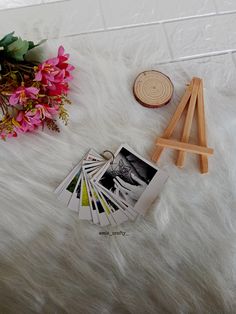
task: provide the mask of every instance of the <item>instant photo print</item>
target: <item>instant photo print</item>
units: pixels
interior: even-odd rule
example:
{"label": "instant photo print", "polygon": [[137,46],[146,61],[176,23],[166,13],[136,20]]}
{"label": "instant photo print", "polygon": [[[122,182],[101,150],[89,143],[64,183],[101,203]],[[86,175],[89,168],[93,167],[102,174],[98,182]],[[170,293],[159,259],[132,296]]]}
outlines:
{"label": "instant photo print", "polygon": [[55,191],[57,198],[66,206],[77,214],[79,219],[89,221],[94,224],[102,226],[115,226],[130,220],[134,221],[139,214],[144,215],[154,200],[159,196],[168,177],[166,173],[145,159],[125,144],[120,146],[115,154],[110,153],[110,159],[92,149],[88,152],[57,188]]}
{"label": "instant photo print", "polygon": [[137,212],[141,214],[145,214],[147,210],[160,193],[168,177],[166,173],[146,160],[135,152],[128,145],[122,145],[115,154],[114,160],[107,165],[97,182],[98,186],[104,189],[116,199],[118,199],[132,208]]}

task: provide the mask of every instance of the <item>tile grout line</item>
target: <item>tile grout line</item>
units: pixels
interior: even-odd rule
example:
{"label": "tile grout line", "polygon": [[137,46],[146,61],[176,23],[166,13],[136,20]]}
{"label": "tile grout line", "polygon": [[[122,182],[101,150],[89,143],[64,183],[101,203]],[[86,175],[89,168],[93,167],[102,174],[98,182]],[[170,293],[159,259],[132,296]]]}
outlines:
{"label": "tile grout line", "polygon": [[153,23],[151,24],[160,23],[165,23],[165,24],[181,21],[190,20],[200,18],[204,18],[209,17],[216,16],[216,12],[211,12],[213,13],[208,13],[204,14],[196,15],[185,16],[176,18],[161,20],[156,22],[150,22],[150,24]]}
{"label": "tile grout line", "polygon": [[141,27],[145,27],[163,24],[167,24],[182,21],[184,21],[196,19],[200,19],[204,18],[217,16],[232,15],[236,14],[236,10],[232,10],[234,11],[229,11],[217,13],[211,13],[209,14],[192,16],[166,20],[162,20],[153,22],[149,22],[141,24],[137,24],[122,26],[113,27],[104,29],[100,29],[84,32],[73,34],[63,36],[65,37],[73,37],[81,35],[94,34],[104,32],[109,32],[123,30],[137,28]]}
{"label": "tile grout line", "polygon": [[98,2],[100,14],[102,18],[103,28],[104,26],[104,31],[106,31],[108,29],[106,23],[105,16],[102,3],[102,0],[98,0]]}
{"label": "tile grout line", "polygon": [[236,68],[236,61],[233,54],[235,53],[231,52],[233,51],[229,52],[229,54],[235,68]]}
{"label": "tile grout line", "polygon": [[[236,10],[226,11],[219,11],[215,0],[214,1],[215,11],[216,12],[197,15],[175,18],[170,19],[162,20],[140,24],[126,25],[108,28],[106,24],[105,19],[104,12],[103,14],[102,4],[101,0],[98,0],[99,4],[100,11],[105,29],[103,30],[109,30],[124,29],[142,26],[154,25],[162,23],[169,23],[194,19],[216,16],[235,14]],[[0,8],[0,12],[14,10],[24,10],[25,8],[32,7],[44,6],[70,2],[72,0],[54,0],[56,1],[45,3],[46,2],[39,4],[33,4],[25,6],[9,8],[1,9]],[[87,32],[90,33],[97,32],[102,30],[94,30],[96,31]]]}
{"label": "tile grout line", "polygon": [[72,1],[70,0],[56,0],[52,2],[43,2],[35,4],[31,4],[22,6],[6,8],[2,9],[0,9],[0,13],[6,11],[19,10],[23,10],[27,8],[37,7],[41,6],[54,5],[60,3],[66,3]]}
{"label": "tile grout line", "polygon": [[171,44],[170,43],[169,37],[167,33],[166,28],[164,23],[160,23],[161,28],[163,35],[164,35],[168,50],[169,50],[169,52],[171,60],[174,59],[174,56]]}
{"label": "tile grout line", "polygon": [[[222,55],[230,54],[233,56],[234,53],[236,53],[236,49],[229,49],[231,50],[226,50],[213,52],[209,53],[202,54],[190,56],[182,57],[170,60],[168,60],[160,62],[154,63],[156,65],[161,65],[170,63],[174,63],[188,61],[193,60],[210,57],[214,57]],[[234,61],[235,65],[236,67],[236,61]]]}
{"label": "tile grout line", "polygon": [[156,25],[161,24],[167,24],[176,22],[183,21],[198,19],[203,19],[208,17],[212,17],[228,15],[232,15],[236,14],[236,10],[230,10],[232,11],[215,12],[198,15],[195,15],[183,17],[169,19],[143,23],[139,24],[125,25],[119,26],[109,27],[105,30],[109,31],[112,30],[117,30],[133,28],[137,27],[148,26]]}
{"label": "tile grout line", "polygon": [[215,9],[217,15],[220,13],[217,2],[215,1],[217,0],[213,0],[213,2]]}
{"label": "tile grout line", "polygon": [[[232,54],[236,53],[236,48],[234,49],[222,50],[204,53],[190,56],[179,57],[179,58],[174,59],[173,56],[172,50],[170,45],[168,41],[168,47],[170,54],[170,59],[156,63],[155,64],[159,65],[163,64],[172,63],[197,59],[208,57],[212,57],[220,55],[223,55],[228,53],[232,53]],[[93,34],[97,34],[102,33],[121,30],[126,29],[138,28],[142,26],[147,26],[146,24],[144,25],[138,25],[134,27],[110,29],[105,30],[107,31],[102,30],[98,30],[90,32],[86,32],[78,34],[75,34],[62,36],[59,38],[67,38],[81,36]],[[51,38],[54,39],[58,39],[58,37],[54,37],[56,38]]]}

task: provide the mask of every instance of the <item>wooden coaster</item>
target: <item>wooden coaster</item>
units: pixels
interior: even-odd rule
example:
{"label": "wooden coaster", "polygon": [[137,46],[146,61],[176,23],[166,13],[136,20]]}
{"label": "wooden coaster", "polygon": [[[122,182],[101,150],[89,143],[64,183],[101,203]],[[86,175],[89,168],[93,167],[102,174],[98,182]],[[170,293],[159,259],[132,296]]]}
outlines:
{"label": "wooden coaster", "polygon": [[173,93],[174,89],[173,85],[171,81],[167,76],[160,72],[153,70],[149,70],[151,71],[146,71],[139,74],[134,83],[133,90],[134,95],[137,101],[142,105],[149,108],[157,108],[162,106],[166,104],[171,100]]}

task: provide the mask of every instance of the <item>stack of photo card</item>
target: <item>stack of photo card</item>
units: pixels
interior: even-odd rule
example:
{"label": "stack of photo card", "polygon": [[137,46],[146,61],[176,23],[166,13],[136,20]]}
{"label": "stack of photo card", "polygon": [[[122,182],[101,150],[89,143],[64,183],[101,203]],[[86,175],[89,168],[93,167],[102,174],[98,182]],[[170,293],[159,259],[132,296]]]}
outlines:
{"label": "stack of photo card", "polygon": [[[144,215],[152,203],[160,193],[168,177],[165,171],[162,170],[143,158],[135,152],[127,145],[121,145],[114,155],[110,152],[111,159],[106,159],[105,154],[98,154],[95,150],[91,149],[58,187],[55,191],[57,198],[66,206],[70,209],[78,213],[79,219],[88,220],[95,224],[100,224],[101,226],[114,225],[118,225],[128,220],[135,220],[138,214]],[[110,151],[106,151],[107,155]]]}

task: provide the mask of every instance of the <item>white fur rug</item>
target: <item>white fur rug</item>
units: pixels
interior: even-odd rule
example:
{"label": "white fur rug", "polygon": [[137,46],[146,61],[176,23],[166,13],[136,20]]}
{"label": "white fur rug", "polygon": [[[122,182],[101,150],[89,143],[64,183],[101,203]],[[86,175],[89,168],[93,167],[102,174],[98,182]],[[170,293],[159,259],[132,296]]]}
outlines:
{"label": "white fur rug", "polygon": [[[71,54],[73,64],[77,66],[71,94],[73,105],[70,109],[71,119],[68,127],[61,126],[61,134],[55,134],[45,130],[0,143],[0,313],[56,313],[147,314],[156,313],[235,313],[236,303],[236,157],[236,92],[235,85],[236,79],[235,56],[227,55],[169,64],[158,66],[158,45],[154,45],[152,37],[139,38],[133,37],[133,41],[119,33],[114,32],[87,36],[60,41]],[[99,236],[100,228],[79,220],[75,214],[62,206],[52,192],[91,146],[101,152],[106,148],[115,150],[120,143],[127,143],[144,156],[148,157],[156,136],[161,134],[185,89],[185,85],[194,75],[204,78],[209,147],[214,147],[215,153],[209,162],[210,170],[208,175],[202,176],[198,170],[198,159],[188,154],[185,169],[179,170],[173,163],[176,153],[168,151],[163,154],[160,165],[169,172],[170,178],[160,199],[149,212],[146,218],[107,230],[126,231],[129,236]],[[137,74],[146,69],[157,69],[170,76],[175,86],[175,94],[172,103],[158,110],[150,110],[139,105],[132,96],[132,83]],[[46,44],[47,56],[55,55],[59,42],[54,41]],[[196,133],[191,135],[194,142]]]}

